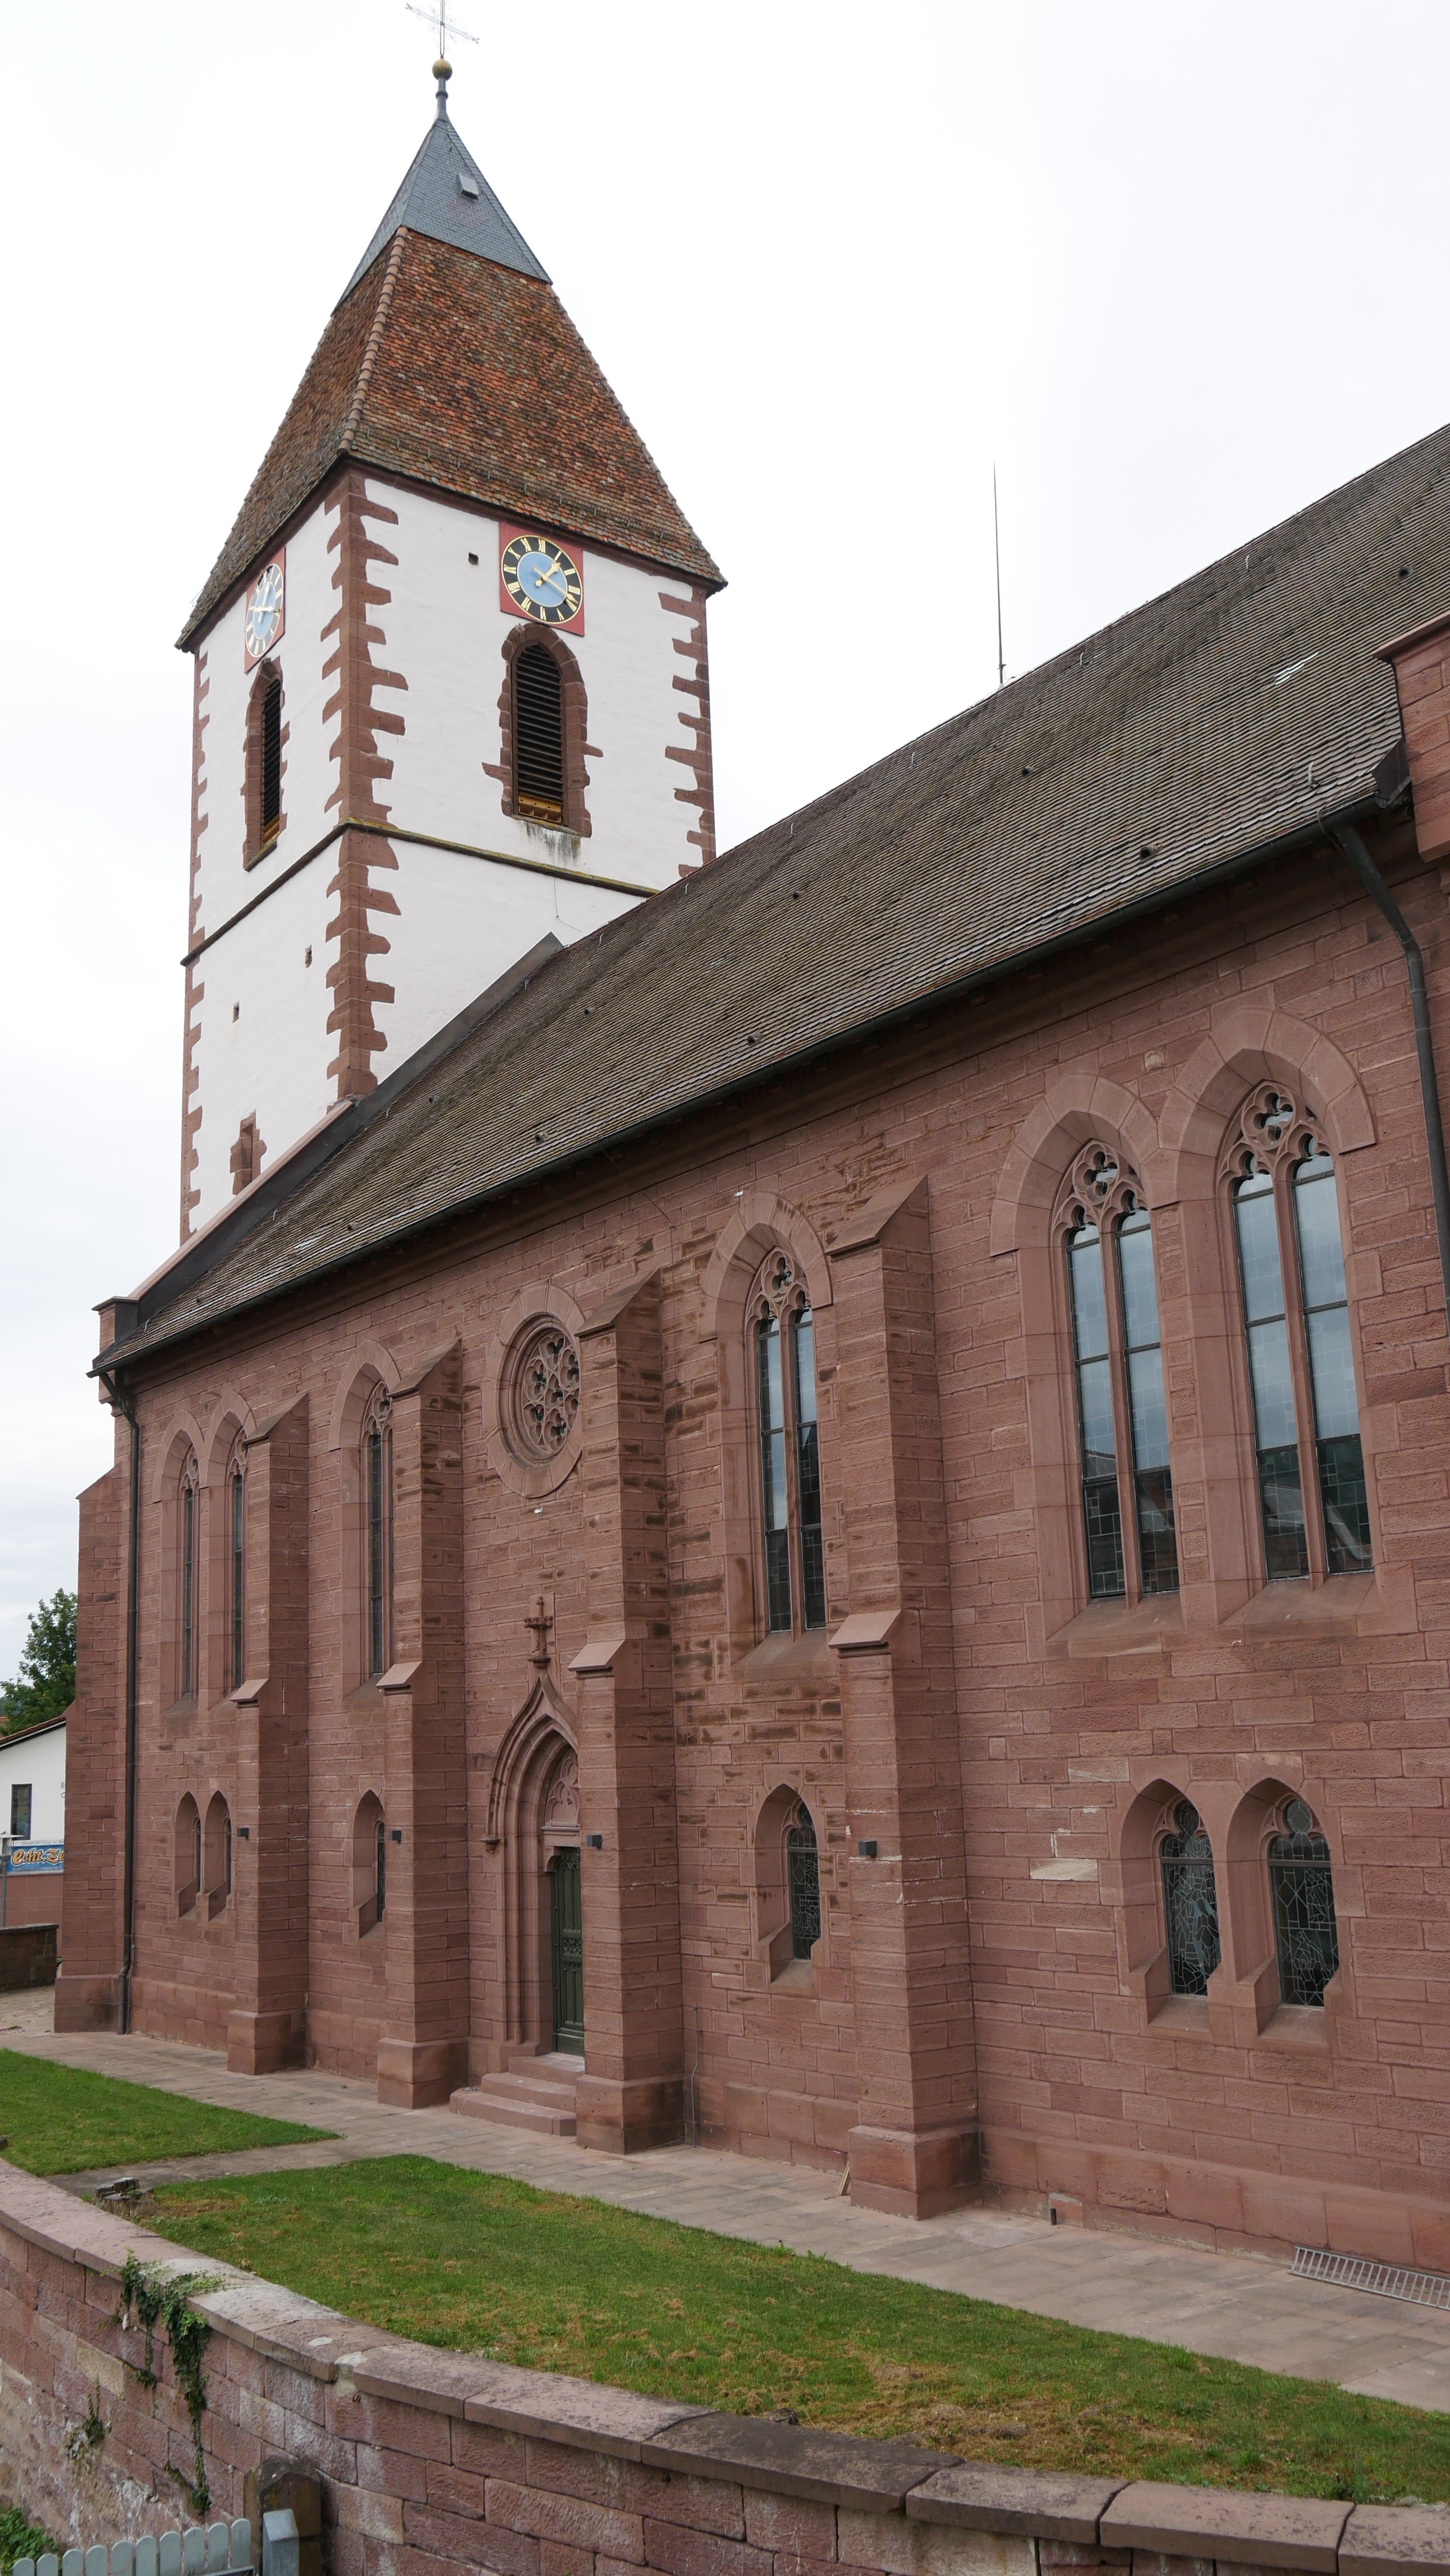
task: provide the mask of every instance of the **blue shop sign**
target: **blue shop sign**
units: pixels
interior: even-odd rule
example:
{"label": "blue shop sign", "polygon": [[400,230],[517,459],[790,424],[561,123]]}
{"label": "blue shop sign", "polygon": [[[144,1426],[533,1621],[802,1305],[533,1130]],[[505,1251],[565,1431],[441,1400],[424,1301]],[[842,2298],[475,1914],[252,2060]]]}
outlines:
{"label": "blue shop sign", "polygon": [[10,1874],[21,1875],[63,1874],[64,1858],[64,1844],[49,1844],[34,1842],[13,1846],[6,1858],[6,1867]]}

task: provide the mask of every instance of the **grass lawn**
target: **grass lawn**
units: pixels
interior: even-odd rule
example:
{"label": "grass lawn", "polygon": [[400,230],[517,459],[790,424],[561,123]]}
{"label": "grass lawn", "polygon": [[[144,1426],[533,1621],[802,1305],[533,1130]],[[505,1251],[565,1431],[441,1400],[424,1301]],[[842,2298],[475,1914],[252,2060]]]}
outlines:
{"label": "grass lawn", "polygon": [[804,2422],[873,2435],[907,2434],[971,2456],[1209,2485],[1240,2485],[1359,2500],[1450,2499],[1450,2419],[1120,2335],[1103,2334],[777,2249],[769,2249],[407,2156],[323,2170],[170,2185],[157,2194],[164,2232],[371,2322],[426,2342],[745,2413],[791,2405]]}
{"label": "grass lawn", "polygon": [[34,2174],[47,2175],[185,2156],[312,2141],[335,2133],[202,2104],[163,2090],[103,2076],[8,2050],[0,2050],[0,2133],[8,2161]]}

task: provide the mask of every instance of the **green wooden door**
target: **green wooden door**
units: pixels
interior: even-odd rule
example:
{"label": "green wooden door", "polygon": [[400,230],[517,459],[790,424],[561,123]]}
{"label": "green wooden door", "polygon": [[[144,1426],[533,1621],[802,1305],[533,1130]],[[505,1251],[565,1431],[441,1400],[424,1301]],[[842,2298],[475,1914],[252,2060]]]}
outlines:
{"label": "green wooden door", "polygon": [[554,2050],[584,2055],[583,1937],[580,1854],[578,1849],[563,1848],[557,1853],[550,1872]]}

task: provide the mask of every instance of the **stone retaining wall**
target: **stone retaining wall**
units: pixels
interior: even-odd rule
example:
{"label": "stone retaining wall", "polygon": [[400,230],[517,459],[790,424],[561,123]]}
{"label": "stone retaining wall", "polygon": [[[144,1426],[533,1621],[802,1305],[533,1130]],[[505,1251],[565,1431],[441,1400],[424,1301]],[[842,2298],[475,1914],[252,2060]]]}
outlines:
{"label": "stone retaining wall", "polygon": [[[1450,2514],[1041,2473],[965,2462],[901,2441],[876,2442],[755,2418],[736,2417],[416,2345],[165,2242],[0,2161],[0,2482],[54,2533],[84,2542],[157,2530],[177,2517],[176,2477],[190,2479],[192,2442],[167,2360],[150,2391],[124,2365],[140,2359],[140,2337],[116,2326],[117,2281],[127,2250],[176,2270],[206,2270],[217,2286],[194,2302],[211,2323],[203,2435],[212,2517],[244,2512],[243,2478],[265,2455],[285,2452],[314,2465],[322,2479],[327,2576],[436,2576],[457,2565],[505,2576],[867,2576],[1107,2576],[1237,2576],[1277,2568],[1315,2576],[1450,2576]],[[64,2445],[97,2391],[107,2436],[79,2465]]]}

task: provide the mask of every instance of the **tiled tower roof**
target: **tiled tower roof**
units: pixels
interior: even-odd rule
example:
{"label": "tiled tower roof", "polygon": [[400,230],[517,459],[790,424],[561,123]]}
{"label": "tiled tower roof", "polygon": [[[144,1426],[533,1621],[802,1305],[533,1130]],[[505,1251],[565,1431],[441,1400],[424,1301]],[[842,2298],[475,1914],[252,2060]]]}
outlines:
{"label": "tiled tower roof", "polygon": [[[357,460],[631,552],[714,586],[721,578],[535,258],[492,193],[446,117],[440,112],[330,321],[178,641],[188,647],[220,601],[341,457]],[[459,189],[460,177],[477,181],[477,199]]]}

